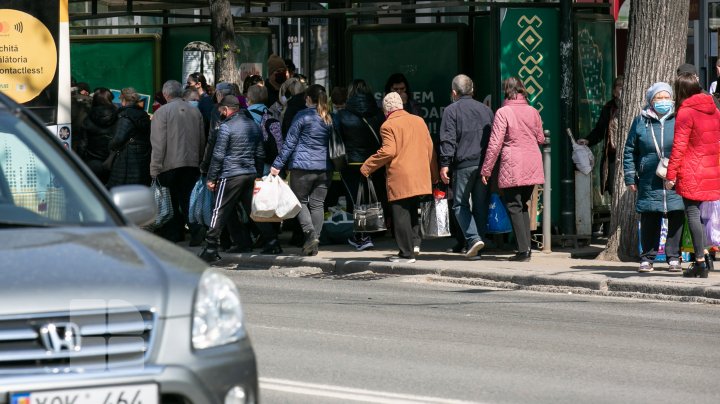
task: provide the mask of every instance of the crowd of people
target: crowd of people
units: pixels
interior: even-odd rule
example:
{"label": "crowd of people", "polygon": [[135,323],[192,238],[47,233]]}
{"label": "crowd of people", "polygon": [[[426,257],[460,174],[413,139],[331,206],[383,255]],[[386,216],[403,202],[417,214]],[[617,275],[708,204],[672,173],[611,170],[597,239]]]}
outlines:
{"label": "crowd of people", "polygon": [[[667,220],[664,250],[669,272],[683,272],[683,276],[706,278],[713,265],[713,260],[707,248],[706,230],[700,216],[700,203],[720,200],[720,103],[715,95],[703,91],[695,67],[684,63],[677,69],[674,83],[658,82],[649,87],[645,95],[645,105],[633,121],[624,146],[622,164],[624,182],[630,191],[637,193],[636,209],[640,217],[640,259],[639,272],[652,272],[660,248],[663,220]],[[616,114],[619,104],[623,78],[615,80],[613,99],[606,104],[596,127],[585,142],[591,145],[604,142],[604,158],[602,164],[602,185],[604,190],[613,193],[616,147],[612,142],[618,127]],[[694,260],[684,271],[681,264],[681,240],[686,219],[693,246]]]}
{"label": "crowd of people", "polygon": [[[544,140],[540,114],[528,104],[523,82],[514,76],[503,81],[504,104],[495,112],[474,98],[473,79],[460,73],[449,83],[452,103],[444,109],[438,141],[434,144],[404,74],[390,74],[380,101],[363,79],[355,79],[346,87],[335,87],[331,92],[293,72],[282,58],[272,54],[268,61],[268,79],[252,74],[241,84],[223,82],[210,87],[201,73],[190,74],[184,84],[170,79],[156,96],[152,119],[144,110],[139,95],[132,87],[121,90],[119,109],[113,102],[113,94],[106,88],[98,88],[90,95],[88,86],[78,82],[77,103],[87,107],[74,109],[76,139],[74,149],[108,188],[124,184],[150,185],[153,180],[170,190],[174,218],[155,232],[174,243],[190,238],[190,245],[205,245],[200,257],[210,262],[220,259],[220,252],[248,252],[258,248],[265,254],[283,253],[277,236],[284,228],[294,231],[290,242],[302,248],[302,255],[316,255],[335,170],[329,155],[330,138],[339,135],[345,146],[347,164],[338,168],[348,212],[353,212],[360,187],[370,181],[376,190],[398,247],[398,254],[388,258],[395,262],[414,262],[421,249],[419,205],[439,187],[447,188],[456,245],[448,250],[478,260],[485,245],[490,184],[500,189],[518,248],[510,260],[528,262],[532,257],[529,203],[536,185],[545,183],[540,147]],[[712,96],[702,92],[696,73],[680,68],[673,89],[668,83],[656,83],[647,90],[645,107],[633,122],[624,149],[623,170],[626,186],[638,194],[637,205],[642,227],[640,272],[651,271],[658,251],[662,219],[668,219],[666,251],[670,271],[681,271],[679,243],[686,215],[696,251],[704,251],[705,243],[698,207],[701,202],[720,200],[720,114]],[[250,217],[255,180],[268,175],[285,178],[302,206],[296,218],[282,223],[254,223]],[[612,193],[615,173],[616,148],[613,142],[622,77],[615,82],[614,98],[603,109],[600,121],[585,143],[605,143],[601,186]],[[206,225],[190,222],[188,215],[191,191],[200,178],[215,197],[211,222]],[[709,264],[701,252],[683,275],[706,277]],[[360,251],[373,247],[372,233],[356,232],[347,242]]]}

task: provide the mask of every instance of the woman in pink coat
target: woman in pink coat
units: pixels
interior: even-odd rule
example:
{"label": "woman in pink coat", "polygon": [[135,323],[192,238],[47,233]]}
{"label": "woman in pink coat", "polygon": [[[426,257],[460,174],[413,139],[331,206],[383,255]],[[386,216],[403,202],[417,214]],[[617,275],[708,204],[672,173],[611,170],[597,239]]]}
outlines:
{"label": "woman in pink coat", "polygon": [[535,184],[544,184],[542,157],[539,146],[544,142],[544,137],[541,118],[537,110],[529,105],[526,99],[526,91],[522,82],[517,77],[511,77],[502,82],[506,100],[503,105],[496,113],[486,156],[481,171],[483,184],[487,184],[496,162],[500,158],[498,184],[503,191],[503,198],[507,208],[518,245],[518,252],[509,260],[514,261],[529,261],[531,256],[530,233],[529,204]]}

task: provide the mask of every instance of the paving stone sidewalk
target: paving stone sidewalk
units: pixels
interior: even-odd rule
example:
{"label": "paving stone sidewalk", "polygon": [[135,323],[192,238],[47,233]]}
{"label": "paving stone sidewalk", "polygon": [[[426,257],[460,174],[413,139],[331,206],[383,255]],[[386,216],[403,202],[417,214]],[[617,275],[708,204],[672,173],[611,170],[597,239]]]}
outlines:
{"label": "paving stone sidewalk", "polygon": [[[287,247],[287,240],[283,240],[284,253],[277,256],[256,253],[236,254],[221,253],[222,259],[217,265],[237,264],[238,268],[301,267],[316,267],[327,273],[345,274],[369,271],[376,273],[406,275],[431,275],[465,280],[494,282],[522,287],[546,286],[550,287],[573,288],[612,295],[634,294],[673,298],[683,300],[720,300],[720,271],[711,272],[708,279],[683,278],[681,273],[668,272],[666,263],[656,263],[654,273],[637,273],[638,264],[633,262],[614,262],[595,259],[578,259],[571,256],[591,256],[602,249],[602,245],[593,245],[577,249],[557,249],[549,254],[534,250],[531,262],[509,262],[511,252],[489,247],[482,251],[482,259],[472,261],[459,254],[445,252],[455,242],[450,239],[424,240],[421,253],[414,264],[400,264],[387,261],[387,257],[397,253],[395,242],[387,236],[375,241],[374,249],[357,251],[349,245],[321,245],[319,254],[314,257],[301,257],[299,248]],[[198,254],[201,247],[185,247]],[[683,263],[684,269],[689,264]]]}

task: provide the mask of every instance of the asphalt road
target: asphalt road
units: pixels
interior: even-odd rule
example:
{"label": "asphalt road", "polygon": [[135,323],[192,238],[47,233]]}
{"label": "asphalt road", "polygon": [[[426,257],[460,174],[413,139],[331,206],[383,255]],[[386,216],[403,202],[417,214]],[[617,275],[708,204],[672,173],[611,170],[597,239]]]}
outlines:
{"label": "asphalt road", "polygon": [[249,332],[258,358],[263,403],[330,403],[353,402],[388,403],[442,403],[465,402],[496,403],[720,403],[720,306],[490,289],[429,282],[422,278],[358,275],[341,278],[297,273],[289,277],[286,270],[259,271],[239,270],[229,272],[241,289]]}

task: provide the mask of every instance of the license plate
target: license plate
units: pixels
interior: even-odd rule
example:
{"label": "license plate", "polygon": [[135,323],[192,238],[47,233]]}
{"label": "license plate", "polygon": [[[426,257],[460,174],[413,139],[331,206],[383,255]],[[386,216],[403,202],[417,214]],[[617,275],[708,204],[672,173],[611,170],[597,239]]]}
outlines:
{"label": "license plate", "polygon": [[95,388],[86,388],[63,390],[31,392],[15,393],[11,395],[11,404],[157,404],[159,400],[158,386],[155,384],[147,384],[143,385],[136,385],[118,386]]}

